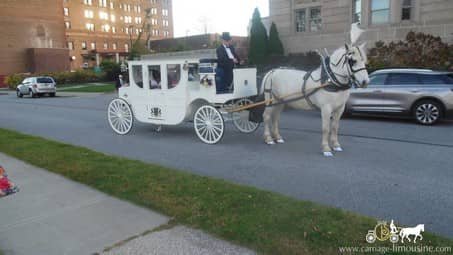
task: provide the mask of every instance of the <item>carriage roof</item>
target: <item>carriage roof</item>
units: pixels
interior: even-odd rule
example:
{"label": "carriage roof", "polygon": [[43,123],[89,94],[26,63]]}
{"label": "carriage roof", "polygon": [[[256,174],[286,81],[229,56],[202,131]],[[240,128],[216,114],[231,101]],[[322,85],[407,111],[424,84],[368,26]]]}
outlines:
{"label": "carriage roof", "polygon": [[187,61],[199,61],[203,59],[216,59],[216,53],[215,49],[208,49],[204,50],[185,51],[177,52],[159,53],[146,55],[142,56],[140,60],[129,61],[132,63],[136,62],[159,63],[166,63],[170,62],[179,63],[183,63]]}

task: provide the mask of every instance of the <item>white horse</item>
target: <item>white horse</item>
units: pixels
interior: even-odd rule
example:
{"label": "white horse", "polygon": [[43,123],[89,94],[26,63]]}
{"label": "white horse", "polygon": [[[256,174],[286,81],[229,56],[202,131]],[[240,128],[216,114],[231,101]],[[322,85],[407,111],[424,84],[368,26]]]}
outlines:
{"label": "white horse", "polygon": [[420,237],[420,240],[423,240],[423,235],[422,237],[421,232],[424,232],[424,224],[420,224],[415,227],[411,228],[405,228],[401,229],[399,234],[401,238],[401,242],[404,243],[404,238],[408,239],[409,242],[411,242],[411,240],[409,237],[409,236],[414,235],[414,243],[416,243],[417,238]]}
{"label": "white horse", "polygon": [[[351,45],[346,45],[334,51],[330,58],[323,60],[321,66],[309,74],[305,71],[288,69],[275,69],[267,73],[263,80],[260,94],[264,93],[266,100],[273,100],[271,104],[267,106],[263,114],[264,126],[264,135],[265,143],[271,145],[277,143],[284,143],[284,140],[280,134],[279,129],[279,123],[280,115],[285,105],[297,109],[310,109],[317,108],[321,111],[322,121],[322,149],[324,156],[333,156],[332,151],[341,151],[343,150],[338,140],[339,121],[344,111],[346,103],[350,94],[349,88],[353,82],[360,87],[365,87],[369,81],[368,73],[365,67],[367,60],[365,48],[365,43],[359,46],[353,46],[362,32],[357,26],[357,24],[353,24],[351,31]],[[329,83],[329,87],[318,89],[324,84]],[[300,98],[305,95],[305,98]]]}

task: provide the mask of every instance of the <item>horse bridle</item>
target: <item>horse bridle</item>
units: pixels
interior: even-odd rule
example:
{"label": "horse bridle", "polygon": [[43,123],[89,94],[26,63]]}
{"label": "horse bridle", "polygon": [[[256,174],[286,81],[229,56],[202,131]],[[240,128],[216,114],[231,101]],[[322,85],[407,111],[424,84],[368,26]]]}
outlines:
{"label": "horse bridle", "polygon": [[[347,70],[348,74],[347,76],[345,75],[339,74],[335,72],[329,68],[334,76],[338,76],[342,78],[346,79],[349,81],[346,83],[340,83],[336,77],[331,77],[334,84],[340,87],[351,86],[350,84],[352,84],[356,87],[358,87],[358,82],[355,76],[356,73],[366,70],[366,67],[355,69],[353,67],[357,61],[347,55],[349,50],[346,46],[346,53],[339,59],[337,63],[333,63],[329,61],[329,65],[333,65],[333,66],[337,67],[343,59],[343,68],[347,63]],[[355,48],[357,49],[359,53],[362,60],[364,59],[362,54],[359,48],[356,46]]]}

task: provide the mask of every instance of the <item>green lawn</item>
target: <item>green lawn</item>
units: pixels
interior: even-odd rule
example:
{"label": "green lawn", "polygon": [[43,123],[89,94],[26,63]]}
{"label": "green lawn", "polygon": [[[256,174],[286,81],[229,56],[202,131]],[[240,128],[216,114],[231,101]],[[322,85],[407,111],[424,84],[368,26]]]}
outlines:
{"label": "green lawn", "polygon": [[[35,165],[88,185],[113,196],[153,209],[174,218],[174,222],[201,229],[220,237],[251,248],[264,254],[338,254],[338,246],[371,246],[364,241],[368,230],[373,229],[377,220],[353,213],[305,201],[301,201],[278,194],[232,183],[222,180],[200,176],[161,166],[104,154],[84,148],[31,136],[0,128],[0,151]],[[453,240],[444,238],[425,232],[422,244],[437,246],[453,246]],[[383,242],[375,245],[390,246],[390,242]]]}
{"label": "green lawn", "polygon": [[85,86],[82,84],[78,86],[84,86],[82,87],[75,87],[73,86],[61,89],[58,91],[65,92],[78,92],[97,93],[106,93],[115,91],[115,86],[114,84],[98,85],[87,85]]}

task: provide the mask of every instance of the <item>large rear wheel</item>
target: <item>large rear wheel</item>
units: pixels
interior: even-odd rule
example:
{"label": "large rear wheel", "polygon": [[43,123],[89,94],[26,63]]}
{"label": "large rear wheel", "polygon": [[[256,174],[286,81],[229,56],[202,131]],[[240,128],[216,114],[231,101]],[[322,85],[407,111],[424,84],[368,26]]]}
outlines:
{"label": "large rear wheel", "polygon": [[111,127],[117,134],[124,135],[128,134],[131,130],[133,125],[134,119],[132,110],[128,103],[125,100],[117,98],[118,99],[113,99],[110,103],[108,107],[108,120]]}
{"label": "large rear wheel", "polygon": [[215,144],[219,142],[222,138],[224,134],[225,127],[223,118],[220,112],[214,107],[210,105],[204,105],[199,108],[195,113],[194,118],[194,128],[199,139],[208,144]]}

